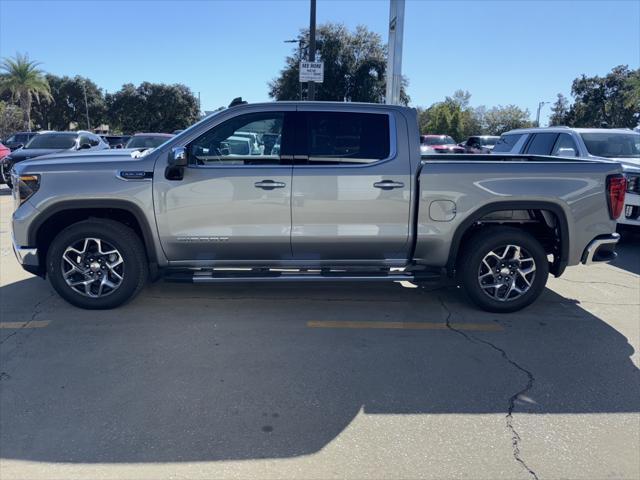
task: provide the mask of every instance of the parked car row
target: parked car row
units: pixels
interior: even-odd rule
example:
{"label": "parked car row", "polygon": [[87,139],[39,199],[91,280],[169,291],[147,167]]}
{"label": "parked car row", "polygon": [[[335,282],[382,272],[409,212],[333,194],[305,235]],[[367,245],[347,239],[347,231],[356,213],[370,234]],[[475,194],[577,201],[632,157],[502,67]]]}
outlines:
{"label": "parked car row", "polygon": [[456,144],[455,140],[451,136],[445,135],[428,135],[420,135],[420,146],[422,154],[443,153],[469,153],[473,154],[490,153],[499,138],[498,136],[490,136],[486,135],[469,137],[466,141],[462,142]]}
{"label": "parked car row", "polygon": [[50,154],[64,152],[71,152],[83,150],[103,150],[111,148],[124,148],[138,150],[145,150],[157,147],[174,136],[173,134],[155,133],[139,133],[132,136],[101,136],[88,131],[61,132],[47,131],[39,132],[17,132],[5,141],[8,148],[0,148],[0,181],[11,187],[10,171],[15,164],[25,160]]}

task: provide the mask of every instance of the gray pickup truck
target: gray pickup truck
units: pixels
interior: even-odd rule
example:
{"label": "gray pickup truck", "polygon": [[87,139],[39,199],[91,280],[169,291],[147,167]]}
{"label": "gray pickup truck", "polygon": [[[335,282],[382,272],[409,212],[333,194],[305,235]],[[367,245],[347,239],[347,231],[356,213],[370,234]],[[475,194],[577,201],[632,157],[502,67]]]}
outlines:
{"label": "gray pickup truck", "polygon": [[[497,312],[515,311],[533,302],[544,288],[549,273],[559,277],[566,266],[611,260],[615,255],[615,220],[624,204],[625,182],[620,165],[595,161],[520,155],[438,155],[421,158],[416,111],[410,108],[375,104],[281,102],[235,106],[210,116],[156,148],[141,155],[120,151],[59,154],[22,162],[11,171],[14,185],[13,243],[17,257],[27,271],[48,278],[56,291],[71,304],[90,309],[113,308],[139,293],[148,278],[198,283],[276,281],[425,281],[442,274],[454,276],[473,302],[484,309]],[[260,148],[247,149],[242,142],[248,137],[257,139]]]}

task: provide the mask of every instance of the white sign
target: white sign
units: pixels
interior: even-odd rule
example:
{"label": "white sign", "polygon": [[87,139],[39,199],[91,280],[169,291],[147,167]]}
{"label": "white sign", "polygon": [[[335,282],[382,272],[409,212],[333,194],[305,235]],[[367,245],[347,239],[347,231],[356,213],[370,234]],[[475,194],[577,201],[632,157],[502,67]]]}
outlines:
{"label": "white sign", "polygon": [[300,70],[299,79],[300,83],[307,82],[323,83],[324,73],[324,66],[323,62],[318,62],[300,61]]}

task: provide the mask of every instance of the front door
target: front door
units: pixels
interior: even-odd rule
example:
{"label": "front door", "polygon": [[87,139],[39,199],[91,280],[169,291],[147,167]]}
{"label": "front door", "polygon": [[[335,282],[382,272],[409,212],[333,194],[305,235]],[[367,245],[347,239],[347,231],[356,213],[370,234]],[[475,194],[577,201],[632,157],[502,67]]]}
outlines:
{"label": "front door", "polygon": [[407,138],[398,139],[396,133],[396,120],[392,112],[353,107],[353,111],[323,111],[322,107],[302,106],[298,110],[292,196],[292,251],[296,260],[329,264],[350,262],[378,264],[385,260],[404,260],[408,255],[412,177]]}
{"label": "front door", "polygon": [[166,179],[162,167],[156,170],[154,185],[154,201],[162,245],[169,261],[211,263],[272,262],[291,258],[290,234],[291,230],[291,213],[290,206],[292,166],[282,161],[282,152],[287,144],[289,113],[283,110],[272,112],[261,112],[241,114],[226,120],[207,131],[187,145],[189,164],[180,180]]}

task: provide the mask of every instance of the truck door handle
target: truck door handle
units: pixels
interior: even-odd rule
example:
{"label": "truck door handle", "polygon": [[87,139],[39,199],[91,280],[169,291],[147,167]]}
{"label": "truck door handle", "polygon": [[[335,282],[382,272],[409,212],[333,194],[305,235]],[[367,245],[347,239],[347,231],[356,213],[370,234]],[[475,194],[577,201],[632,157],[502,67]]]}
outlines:
{"label": "truck door handle", "polygon": [[287,185],[286,184],[282,182],[276,182],[272,180],[262,180],[262,181],[254,183],[255,188],[260,188],[266,190],[272,190],[276,188],[283,188]]}
{"label": "truck door handle", "polygon": [[398,182],[390,180],[382,180],[384,181],[377,182],[372,185],[376,188],[379,188],[385,190],[390,190],[396,188],[400,188],[404,187],[404,183],[402,182]]}

